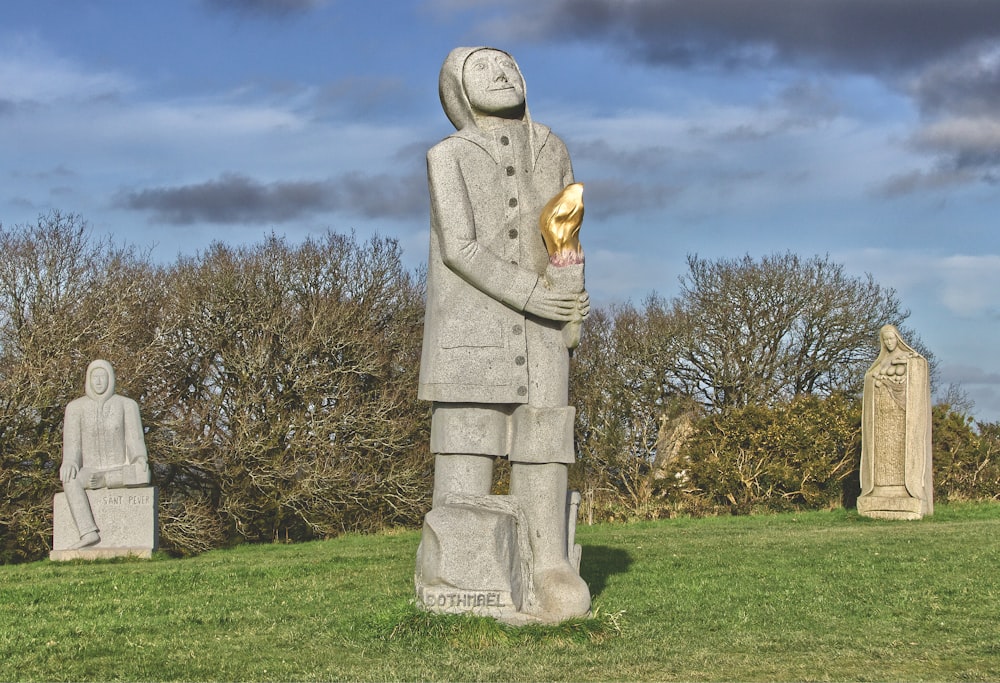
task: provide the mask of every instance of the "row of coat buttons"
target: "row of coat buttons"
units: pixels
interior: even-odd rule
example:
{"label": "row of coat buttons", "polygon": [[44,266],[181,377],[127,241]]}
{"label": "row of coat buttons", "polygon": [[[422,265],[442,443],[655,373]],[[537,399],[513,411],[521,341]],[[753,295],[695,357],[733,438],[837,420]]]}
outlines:
{"label": "row of coat buttons", "polygon": [[[515,364],[522,367],[526,362],[526,357],[518,355],[515,359]],[[519,386],[516,393],[520,396],[527,396],[527,387],[523,386]],[[521,325],[514,325],[512,330],[515,335],[519,335],[523,333],[523,329]],[[507,166],[505,169],[507,176],[513,176],[516,172],[514,166]],[[517,198],[510,198],[508,204],[512,209],[518,205]],[[511,229],[508,234],[511,239],[516,239],[519,232],[515,229]],[[510,141],[507,136],[501,136],[500,143],[505,146],[509,145]]]}
{"label": "row of coat buttons", "polygon": [[[522,355],[515,356],[515,364],[522,367],[526,362],[526,357]],[[515,324],[512,328],[512,332],[516,335],[521,335],[523,332],[523,327],[519,324]],[[527,387],[523,386],[519,386],[517,390],[517,394],[522,397],[527,395]]]}

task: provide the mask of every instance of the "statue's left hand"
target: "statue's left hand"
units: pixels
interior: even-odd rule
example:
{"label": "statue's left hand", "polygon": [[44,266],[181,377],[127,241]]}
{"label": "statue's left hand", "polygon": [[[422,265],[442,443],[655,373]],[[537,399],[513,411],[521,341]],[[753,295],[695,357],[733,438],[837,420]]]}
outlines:
{"label": "statue's left hand", "polygon": [[78,473],[78,469],[76,465],[72,463],[66,463],[61,466],[60,471],[60,478],[63,483],[66,483],[76,478]]}
{"label": "statue's left hand", "polygon": [[104,488],[107,486],[104,473],[98,472],[92,472],[89,477],[87,482],[85,482],[85,488],[93,489]]}

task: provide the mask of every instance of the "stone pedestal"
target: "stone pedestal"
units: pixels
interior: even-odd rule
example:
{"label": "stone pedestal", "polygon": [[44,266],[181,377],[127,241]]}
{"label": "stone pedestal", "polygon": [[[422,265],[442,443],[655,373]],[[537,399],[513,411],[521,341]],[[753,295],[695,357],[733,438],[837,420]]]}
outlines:
{"label": "stone pedestal", "polygon": [[69,549],[80,540],[78,532],[67,503],[65,493],[55,494],[53,501],[53,548],[50,554],[50,560],[94,559],[130,556],[149,558],[158,547],[158,489],[154,487],[99,489],[86,491],[101,538],[99,543],[81,549]]}
{"label": "stone pedestal", "polygon": [[857,500],[857,509],[859,514],[871,518],[893,520],[917,520],[922,518],[926,512],[926,503],[920,499],[912,497],[902,485],[893,487],[877,487],[869,494],[860,496]]}
{"label": "stone pedestal", "polygon": [[[445,504],[433,509],[426,515],[417,556],[415,582],[418,606],[432,612],[488,616],[509,624],[552,623],[574,616],[582,616],[589,607],[589,591],[584,609],[568,614],[559,611],[561,591],[587,590],[579,576],[581,548],[575,541],[575,519],[580,495],[573,491],[567,500],[568,530],[568,561],[553,574],[552,567],[540,568],[532,550],[527,519],[517,500],[511,496],[450,494]],[[556,597],[556,609],[551,611],[538,590],[547,590],[549,603]],[[553,578],[559,585],[550,585],[545,578]],[[573,575],[567,585],[566,575]]]}
{"label": "stone pedestal", "polygon": [[419,605],[428,611],[450,613],[469,613],[496,618],[503,621],[518,621],[520,612],[528,607],[531,581],[531,548],[522,531],[525,527],[515,502],[506,496],[450,496],[448,504],[430,511],[425,518],[418,556],[415,580]]}

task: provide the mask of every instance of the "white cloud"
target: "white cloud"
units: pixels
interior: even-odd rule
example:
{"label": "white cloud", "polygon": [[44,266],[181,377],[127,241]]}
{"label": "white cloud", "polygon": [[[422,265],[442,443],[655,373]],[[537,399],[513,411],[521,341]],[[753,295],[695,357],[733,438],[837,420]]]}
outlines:
{"label": "white cloud", "polygon": [[998,316],[999,310],[996,294],[1000,289],[1000,254],[982,254],[978,255],[958,254],[944,255],[909,249],[866,249],[839,251],[834,257],[850,266],[853,271],[873,272],[880,284],[895,288],[907,300],[917,300],[930,295],[951,314],[964,318]]}
{"label": "white cloud", "polygon": [[84,101],[115,96],[133,89],[134,85],[125,75],[112,71],[89,70],[54,54],[35,37],[23,35],[6,35],[0,41],[5,46],[0,49],[0,83],[2,87],[0,99],[19,104],[48,104],[61,101]]}
{"label": "white cloud", "polygon": [[995,155],[1000,149],[1000,119],[988,117],[962,117],[947,119],[927,125],[915,135],[915,142],[918,146],[934,151],[961,151],[992,150]]}

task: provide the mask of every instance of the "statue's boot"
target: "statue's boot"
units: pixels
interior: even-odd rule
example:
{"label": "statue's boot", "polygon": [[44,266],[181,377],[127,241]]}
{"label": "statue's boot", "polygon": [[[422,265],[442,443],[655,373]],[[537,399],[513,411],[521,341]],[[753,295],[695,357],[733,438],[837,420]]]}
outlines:
{"label": "statue's boot", "polygon": [[91,546],[99,543],[101,539],[99,533],[96,531],[92,531],[83,535],[78,542],[69,547],[70,550],[75,550]]}
{"label": "statue's boot", "polygon": [[591,603],[589,589],[569,560],[567,530],[567,465],[560,463],[531,464],[514,462],[511,471],[511,494],[518,502],[526,518],[533,557],[533,584],[536,606],[533,612],[544,621],[552,623],[589,614]]}
{"label": "statue's boot", "polygon": [[[469,454],[436,454],[432,503],[432,508],[437,509],[445,505],[450,494],[485,496],[491,492],[494,458],[490,456]],[[422,538],[416,554],[417,576],[433,576],[437,574],[435,555],[437,551],[428,549]]]}

